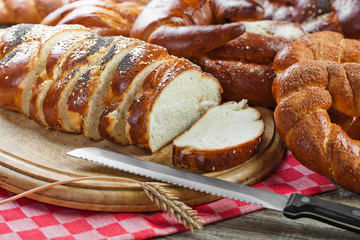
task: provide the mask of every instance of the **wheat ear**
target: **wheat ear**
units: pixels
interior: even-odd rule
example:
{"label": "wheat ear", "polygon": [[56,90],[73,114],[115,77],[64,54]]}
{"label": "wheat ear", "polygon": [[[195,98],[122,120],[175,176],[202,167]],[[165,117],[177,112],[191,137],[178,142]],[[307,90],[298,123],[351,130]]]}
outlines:
{"label": "wheat ear", "polygon": [[162,210],[167,212],[175,217],[186,226],[188,226],[192,232],[196,229],[202,230],[202,222],[199,217],[196,217],[197,211],[192,209],[180,201],[176,200],[179,199],[164,188],[159,186],[155,183],[145,182],[140,182],[136,180],[132,179],[118,177],[96,176],[92,177],[85,177],[70,179],[62,181],[58,181],[41,186],[35,188],[14,196],[1,201],[0,200],[0,205],[16,200],[20,198],[25,197],[40,191],[59,185],[63,185],[79,181],[90,180],[120,180],[134,182],[138,183],[143,189],[152,202],[155,202]]}
{"label": "wheat ear", "polygon": [[145,182],[138,182],[143,188],[148,197],[154,202],[164,211],[173,216],[179,221],[183,223],[185,227],[189,227],[193,233],[195,228],[201,230],[203,222],[201,221],[200,217],[196,216],[197,211],[184,204],[183,202],[179,201],[177,197],[164,188],[159,186],[155,183]]}

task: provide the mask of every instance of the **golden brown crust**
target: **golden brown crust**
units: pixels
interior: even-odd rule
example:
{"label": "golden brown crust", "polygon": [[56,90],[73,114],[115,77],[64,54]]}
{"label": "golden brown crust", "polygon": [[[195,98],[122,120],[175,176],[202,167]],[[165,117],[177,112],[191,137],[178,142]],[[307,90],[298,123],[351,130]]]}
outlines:
{"label": "golden brown crust", "polygon": [[251,141],[246,142],[239,145],[223,149],[213,150],[208,150],[196,149],[188,147],[182,147],[173,145],[173,162],[174,166],[181,167],[188,169],[193,169],[207,172],[214,171],[218,171],[230,168],[243,163],[255,154],[254,149],[256,149],[261,140],[261,136],[258,137]]}
{"label": "golden brown crust", "polygon": [[[328,32],[321,33],[311,34],[308,39],[292,43],[280,51],[274,61],[274,67],[277,75],[273,83],[273,92],[275,100],[278,104],[275,110],[274,116],[277,129],[280,135],[298,160],[307,167],[336,181],[343,187],[356,193],[360,193],[360,187],[355,183],[360,181],[360,153],[359,142],[350,138],[345,131],[357,139],[358,134],[350,132],[359,128],[358,117],[360,113],[359,109],[360,79],[360,65],[356,56],[350,51],[359,52],[360,43],[344,40],[341,35]],[[288,67],[288,60],[295,64]],[[300,54],[306,48],[307,55]],[[350,60],[356,61],[353,63],[342,63]],[[356,47],[352,49],[343,49],[346,47]],[[344,131],[340,126],[334,123],[344,126]],[[310,61],[306,59],[309,55]]]}

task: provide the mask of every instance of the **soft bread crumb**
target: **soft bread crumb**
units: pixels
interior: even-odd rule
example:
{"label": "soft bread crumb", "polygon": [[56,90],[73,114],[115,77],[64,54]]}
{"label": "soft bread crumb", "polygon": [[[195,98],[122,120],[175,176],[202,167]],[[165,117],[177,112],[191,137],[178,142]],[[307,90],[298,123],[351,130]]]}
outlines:
{"label": "soft bread crumb", "polygon": [[186,132],[174,140],[174,145],[181,147],[186,147],[190,149],[195,149],[214,150],[238,145],[252,140],[261,135],[264,129],[264,123],[260,118],[260,114],[256,109],[248,107],[246,99],[238,103],[233,102],[229,102],[220,106],[217,106],[210,109],[192,126],[190,130]]}

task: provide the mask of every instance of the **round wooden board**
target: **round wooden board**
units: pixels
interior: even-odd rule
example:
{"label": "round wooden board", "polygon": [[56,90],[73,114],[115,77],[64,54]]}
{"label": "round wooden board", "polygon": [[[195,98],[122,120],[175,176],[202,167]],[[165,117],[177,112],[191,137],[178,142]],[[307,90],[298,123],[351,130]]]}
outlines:
{"label": "round wooden board", "polygon": [[[39,125],[17,113],[0,108],[0,187],[18,194],[36,187],[57,181],[89,176],[107,176],[134,179],[140,181],[152,181],[148,179],[99,165],[80,159],[76,159],[66,155],[67,152],[76,148],[87,146],[94,146],[125,154],[145,160],[172,166],[172,148],[171,144],[155,154],[150,155],[138,148],[133,146],[124,147],[107,141],[95,142],[88,140],[84,136],[45,129]],[[29,198],[43,202],[71,208],[100,211],[134,212],[159,210],[157,206],[151,202],[141,187],[137,183],[125,180],[88,180],[50,188],[29,196]],[[284,150],[284,145],[276,131],[272,111],[266,108],[258,107],[265,124],[265,130],[260,144],[256,154],[244,164],[222,171],[202,174],[234,182],[251,185],[261,180],[271,173],[278,165],[282,158]],[[190,206],[209,202],[220,198],[200,192],[163,183],[157,183],[178,196],[179,200]]]}

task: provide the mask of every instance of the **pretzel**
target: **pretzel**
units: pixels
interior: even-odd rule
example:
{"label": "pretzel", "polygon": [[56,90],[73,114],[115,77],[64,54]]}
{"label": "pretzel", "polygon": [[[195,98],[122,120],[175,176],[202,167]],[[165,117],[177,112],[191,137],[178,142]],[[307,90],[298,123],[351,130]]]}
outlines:
{"label": "pretzel", "polygon": [[333,31],[342,33],[345,37],[359,39],[360,37],[360,28],[358,23],[360,20],[360,2],[356,0],[283,0],[285,1],[277,0],[262,0],[261,2],[265,10],[265,14],[264,19],[295,22],[301,24],[304,30],[309,33],[321,31]]}
{"label": "pretzel", "polygon": [[[336,181],[340,185],[346,189],[356,193],[360,193],[360,142],[350,138],[341,126],[332,122],[328,111],[338,113],[348,119],[356,120],[360,115],[360,41],[347,39],[340,34],[326,31],[311,34],[306,38],[289,44],[279,51],[274,61],[274,68],[277,75],[273,83],[273,94],[277,104],[274,114],[277,130],[296,158],[305,166]],[[347,124],[346,130],[351,131],[351,125]],[[340,122],[349,123],[348,121],[340,120]]]}
{"label": "pretzel", "polygon": [[243,25],[237,21],[244,20],[254,20],[261,19],[264,13],[262,8],[259,4],[252,0],[223,1],[217,0],[193,0],[189,1],[181,0],[153,0],[145,7],[136,20],[131,31],[130,36],[152,43],[166,47],[171,54],[183,57],[190,57],[198,54],[203,53],[220,46],[244,33],[245,29]]}
{"label": "pretzel", "polygon": [[306,34],[298,24],[279,21],[254,21],[250,22],[242,22],[246,27],[246,32],[239,37],[219,47],[200,56],[193,57],[192,61],[201,66],[203,70],[212,74],[220,81],[224,91],[222,97],[228,100],[239,101],[246,98],[250,104],[260,105],[268,107],[275,107],[276,104],[273,98],[271,89],[275,74],[272,66],[272,62],[276,54],[281,48],[287,44],[305,36]]}

